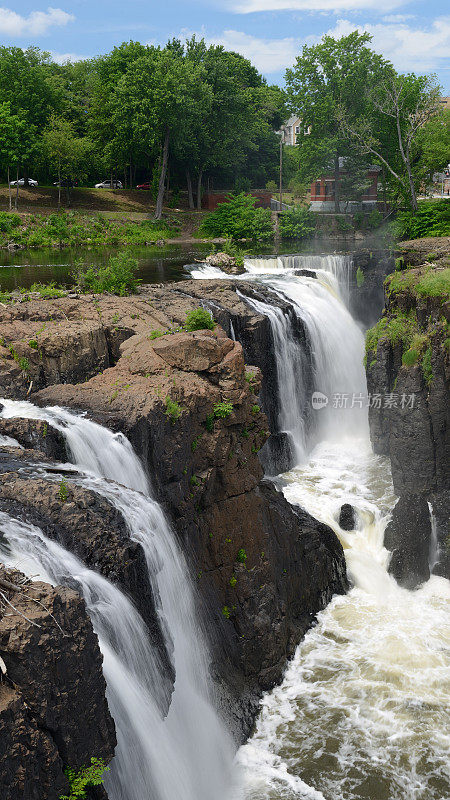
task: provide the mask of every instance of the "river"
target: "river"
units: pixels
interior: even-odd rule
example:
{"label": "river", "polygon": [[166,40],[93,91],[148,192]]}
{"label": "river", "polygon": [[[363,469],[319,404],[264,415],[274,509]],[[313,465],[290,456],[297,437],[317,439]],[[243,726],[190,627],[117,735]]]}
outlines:
{"label": "river", "polygon": [[[389,554],[383,546],[384,531],[395,501],[388,459],[374,455],[369,440],[367,420],[367,391],[363,367],[363,334],[346,308],[348,268],[343,258],[248,259],[246,280],[260,281],[291,302],[298,316],[306,323],[312,342],[315,362],[315,388],[327,396],[328,404],[317,411],[316,430],[308,435],[295,416],[305,403],[290,363],[292,352],[286,345],[287,333],[273,307],[259,302],[256,309],[269,317],[278,358],[280,421],[293,442],[298,465],[276,479],[287,498],[333,528],[343,545],[352,588],[346,596],[335,598],[319,616],[315,627],[306,635],[288,666],[282,684],[264,697],[252,737],[238,752],[236,786],[232,797],[242,800],[449,800],[450,795],[449,754],[450,750],[449,700],[450,635],[449,618],[450,582],[435,575],[414,593],[401,588],[388,573]],[[356,509],[357,522],[354,531],[343,531],[338,522],[342,504],[349,503]],[[298,267],[316,268],[317,279],[294,274]],[[357,401],[335,407],[331,397],[345,394]],[[221,277],[207,268],[199,268],[194,277]]]}

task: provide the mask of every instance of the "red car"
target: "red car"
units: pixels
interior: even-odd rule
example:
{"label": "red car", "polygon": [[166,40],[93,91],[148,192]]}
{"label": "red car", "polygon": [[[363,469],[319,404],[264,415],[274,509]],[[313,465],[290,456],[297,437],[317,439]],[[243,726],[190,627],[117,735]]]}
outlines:
{"label": "red car", "polygon": [[152,190],[152,183],[148,182],[146,182],[136,186],[136,189],[141,190]]}

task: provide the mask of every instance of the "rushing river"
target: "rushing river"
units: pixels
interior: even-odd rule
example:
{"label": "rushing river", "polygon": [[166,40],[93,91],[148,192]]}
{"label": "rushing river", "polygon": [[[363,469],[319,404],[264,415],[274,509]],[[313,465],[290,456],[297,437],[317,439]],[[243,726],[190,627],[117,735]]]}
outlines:
{"label": "rushing river", "polygon": [[[387,572],[389,554],[383,546],[384,531],[395,502],[388,460],[374,455],[368,437],[366,401],[353,407],[333,408],[332,393],[367,397],[363,363],[363,335],[346,309],[345,297],[348,290],[348,265],[342,257],[248,260],[246,280],[261,281],[290,302],[307,327],[312,340],[315,363],[315,388],[328,396],[329,404],[318,412],[315,433],[308,435],[292,410],[303,405],[291,363],[278,364],[281,427],[290,435],[299,465],[278,478],[288,501],[301,506],[334,529],[343,544],[352,589],[346,596],[336,597],[319,616],[317,624],[303,639],[285,673],[283,683],[264,697],[252,738],[238,751],[236,785],[232,798],[248,800],[447,800],[450,796],[449,754],[450,734],[448,699],[450,656],[449,604],[450,584],[445,579],[434,576],[416,592],[401,589]],[[293,359],[285,324],[271,306],[250,301],[254,308],[270,318],[278,360]],[[347,533],[338,526],[339,510],[344,503],[351,503],[357,512],[356,529]],[[317,279],[294,275],[299,266],[316,270]],[[222,277],[207,267],[195,271],[195,277]]]}

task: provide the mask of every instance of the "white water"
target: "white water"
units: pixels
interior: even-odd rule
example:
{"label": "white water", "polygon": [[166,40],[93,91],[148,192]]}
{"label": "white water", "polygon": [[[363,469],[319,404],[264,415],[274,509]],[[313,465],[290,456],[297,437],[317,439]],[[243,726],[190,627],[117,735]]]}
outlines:
{"label": "white water", "polygon": [[223,797],[228,785],[233,746],[209,698],[207,651],[204,643],[184,560],[159,505],[151,499],[147,479],[140,463],[126,438],[61,408],[38,409],[29,403],[4,400],[1,416],[44,419],[63,432],[74,463],[85,473],[78,481],[105,497],[124,515],[131,538],[141,544],[145,552],[155,600],[159,601],[159,616],[167,647],[175,668],[176,680],[166,718],[161,711],[166,690],[158,657],[150,645],[145,627],[137,612],[121,592],[80,562],[58,545],[47,540],[40,531],[7,518],[1,527],[12,549],[10,562],[25,570],[32,559],[31,574],[38,573],[57,583],[75,582],[81,588],[98,635],[104,658],[104,670],[108,685],[108,698],[118,733],[118,747],[106,785],[111,800],[209,800]]}
{"label": "white water", "polygon": [[[233,796],[242,800],[446,800],[450,797],[449,753],[450,749],[449,687],[450,647],[449,615],[450,583],[436,575],[414,593],[400,588],[387,571],[389,554],[383,546],[384,531],[395,501],[388,462],[372,453],[368,439],[366,402],[355,407],[334,408],[332,403],[317,413],[316,444],[308,458],[281,478],[286,499],[307,509],[313,516],[334,528],[342,543],[353,588],[346,596],[338,597],[319,615],[317,624],[306,636],[289,665],[282,685],[264,697],[254,734],[237,755],[237,787]],[[246,262],[246,280],[261,281],[292,303],[297,314],[307,325],[315,356],[315,389],[329,396],[343,392],[350,398],[366,395],[366,383],[362,365],[363,337],[344,305],[349,273],[345,262],[331,264],[325,259],[309,267],[317,270],[318,280],[294,275],[288,260],[264,259]],[[279,359],[291,360],[289,334],[277,311],[260,304],[259,311],[269,316]],[[277,364],[279,376],[283,374],[285,395],[291,408],[300,407],[292,398],[302,390],[292,384],[292,363]],[[341,504],[350,502],[358,511],[356,531],[341,531],[338,521]],[[307,439],[294,413],[289,430],[299,432],[300,452],[306,453],[314,443],[314,437]],[[195,277],[207,277],[200,269]]]}

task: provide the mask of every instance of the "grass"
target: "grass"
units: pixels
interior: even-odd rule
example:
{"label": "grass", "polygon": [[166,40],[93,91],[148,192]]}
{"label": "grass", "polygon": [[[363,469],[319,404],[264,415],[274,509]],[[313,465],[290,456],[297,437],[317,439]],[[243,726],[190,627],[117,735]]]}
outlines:
{"label": "grass", "polygon": [[178,229],[164,221],[117,219],[111,219],[101,214],[60,211],[49,215],[41,214],[31,214],[21,217],[15,213],[0,212],[0,247],[13,243],[26,248],[56,247],[65,246],[131,244],[129,245],[150,244],[178,236]]}
{"label": "grass", "polygon": [[437,268],[432,268],[431,265],[425,267],[425,271],[418,275],[417,272],[410,270],[404,270],[396,272],[389,276],[386,282],[387,292],[391,295],[395,295],[403,291],[407,290],[422,298],[440,297],[444,303],[450,296],[450,268],[441,269]]}
{"label": "grass", "polygon": [[389,340],[393,345],[401,343],[403,352],[410,349],[414,335],[417,333],[417,319],[414,311],[411,311],[407,314],[398,311],[394,316],[381,318],[374,327],[368,330],[366,336],[366,343],[365,364],[367,364],[367,360],[370,353],[376,354],[379,341],[384,340]]}

